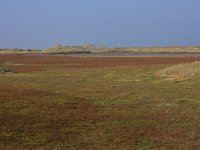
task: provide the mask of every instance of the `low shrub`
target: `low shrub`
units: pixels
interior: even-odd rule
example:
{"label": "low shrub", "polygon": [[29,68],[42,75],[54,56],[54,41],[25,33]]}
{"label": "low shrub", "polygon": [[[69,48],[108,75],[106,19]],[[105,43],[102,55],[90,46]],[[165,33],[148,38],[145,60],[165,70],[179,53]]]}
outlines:
{"label": "low shrub", "polygon": [[13,73],[15,73],[15,71],[8,67],[4,66],[0,66],[0,74]]}

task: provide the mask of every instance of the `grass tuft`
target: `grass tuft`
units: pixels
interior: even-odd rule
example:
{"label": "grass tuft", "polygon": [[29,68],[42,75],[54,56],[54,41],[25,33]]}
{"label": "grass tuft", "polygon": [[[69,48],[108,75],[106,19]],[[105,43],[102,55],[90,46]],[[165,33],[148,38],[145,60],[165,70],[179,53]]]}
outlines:
{"label": "grass tuft", "polygon": [[177,65],[167,68],[166,68],[162,70],[158,72],[160,73],[158,73],[160,76],[167,77],[167,80],[180,81],[190,80],[191,78],[198,77],[199,79],[200,75],[200,61],[194,61],[196,62],[185,64],[181,64]]}
{"label": "grass tuft", "polygon": [[10,68],[4,66],[0,66],[0,74],[12,73],[16,72]]}

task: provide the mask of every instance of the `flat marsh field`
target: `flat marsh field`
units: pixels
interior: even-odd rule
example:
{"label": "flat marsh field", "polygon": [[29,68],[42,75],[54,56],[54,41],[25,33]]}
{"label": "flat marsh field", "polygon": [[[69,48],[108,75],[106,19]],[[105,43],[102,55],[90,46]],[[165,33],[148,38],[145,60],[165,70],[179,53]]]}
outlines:
{"label": "flat marsh field", "polygon": [[11,69],[13,72],[2,74],[0,76],[0,149],[18,150],[25,149],[52,150],[50,149],[95,150],[111,149],[116,150],[143,150],[147,149],[158,150],[166,150],[173,149],[177,150],[198,149],[200,146],[200,78],[192,78],[188,80],[176,81],[165,80],[166,78],[158,75],[158,72],[163,69],[178,64],[193,62],[200,59],[200,57],[93,57],[46,56],[32,55],[28,56],[20,55],[0,55],[0,65]]}

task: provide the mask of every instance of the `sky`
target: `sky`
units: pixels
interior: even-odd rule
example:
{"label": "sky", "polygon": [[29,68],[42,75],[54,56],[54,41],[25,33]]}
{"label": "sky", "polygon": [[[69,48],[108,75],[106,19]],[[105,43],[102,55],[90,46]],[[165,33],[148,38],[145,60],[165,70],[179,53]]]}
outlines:
{"label": "sky", "polygon": [[0,0],[0,48],[34,48],[45,49],[57,45],[72,45],[93,44],[99,46],[115,47],[126,46],[136,47],[157,46],[179,46],[200,45],[200,0]]}

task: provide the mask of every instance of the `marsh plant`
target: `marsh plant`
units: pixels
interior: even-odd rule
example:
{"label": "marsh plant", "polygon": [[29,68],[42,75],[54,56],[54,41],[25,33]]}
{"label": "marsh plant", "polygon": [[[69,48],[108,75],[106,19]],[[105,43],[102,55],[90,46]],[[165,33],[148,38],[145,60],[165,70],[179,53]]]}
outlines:
{"label": "marsh plant", "polygon": [[4,66],[0,66],[0,74],[12,73],[16,72],[15,71],[8,67]]}

